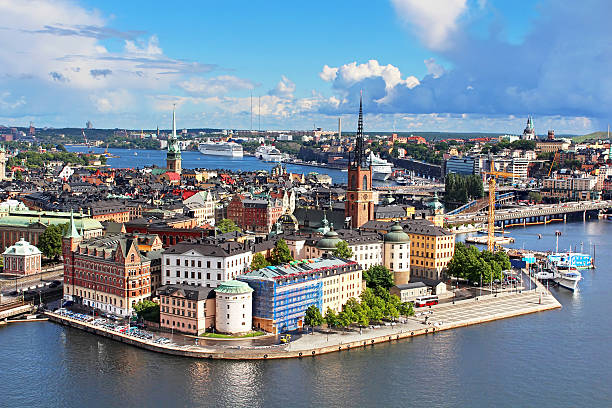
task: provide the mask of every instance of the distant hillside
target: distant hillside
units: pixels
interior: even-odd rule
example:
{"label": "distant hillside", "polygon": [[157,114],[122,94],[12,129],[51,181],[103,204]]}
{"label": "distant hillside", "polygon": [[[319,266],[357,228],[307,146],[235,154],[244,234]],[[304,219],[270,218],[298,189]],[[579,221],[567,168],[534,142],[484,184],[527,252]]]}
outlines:
{"label": "distant hillside", "polygon": [[575,142],[583,142],[589,140],[597,140],[599,139],[604,140],[608,140],[607,131],[600,131],[598,132],[594,132],[589,134],[578,136],[573,137],[572,140]]}

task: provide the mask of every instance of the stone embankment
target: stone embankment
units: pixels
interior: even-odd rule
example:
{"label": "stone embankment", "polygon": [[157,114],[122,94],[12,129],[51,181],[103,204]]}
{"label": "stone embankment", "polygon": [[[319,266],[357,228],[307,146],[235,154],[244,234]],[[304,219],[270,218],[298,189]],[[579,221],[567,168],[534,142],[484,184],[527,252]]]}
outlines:
{"label": "stone embankment", "polygon": [[394,325],[329,333],[318,331],[313,334],[304,334],[289,344],[268,346],[186,345],[167,345],[159,344],[120,333],[82,321],[50,312],[45,313],[52,321],[148,350],[173,355],[197,358],[241,360],[296,358],[308,357],[366,347],[386,342],[395,341],[421,335],[434,335],[442,331],[522,315],[560,308],[560,303],[539,284],[536,290],[495,295],[487,295],[472,299],[437,305],[424,311],[418,310],[416,316]]}

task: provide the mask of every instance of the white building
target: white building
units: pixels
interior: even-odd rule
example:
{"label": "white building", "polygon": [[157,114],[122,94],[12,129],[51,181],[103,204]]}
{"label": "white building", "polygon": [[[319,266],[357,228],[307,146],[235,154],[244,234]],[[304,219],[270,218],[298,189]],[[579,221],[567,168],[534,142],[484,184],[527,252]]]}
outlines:
{"label": "white building", "polygon": [[218,332],[233,334],[243,333],[251,330],[252,326],[252,294],[253,290],[247,283],[234,280],[222,283],[215,289],[216,297],[215,327]]}
{"label": "white building", "polygon": [[384,265],[393,273],[394,279],[394,283],[397,285],[407,284],[410,280],[410,239],[408,234],[404,232],[399,223],[395,223],[384,237]]}
{"label": "white building", "polygon": [[252,259],[252,252],[244,244],[236,242],[228,242],[216,243],[200,240],[198,241],[186,241],[172,246],[162,253],[162,285],[173,284],[184,284],[215,288],[225,281],[231,280],[249,269]]}
{"label": "white building", "polygon": [[197,220],[198,226],[206,224],[215,225],[215,208],[218,201],[211,192],[205,191],[201,191],[184,200],[183,203],[188,209],[191,216]]}

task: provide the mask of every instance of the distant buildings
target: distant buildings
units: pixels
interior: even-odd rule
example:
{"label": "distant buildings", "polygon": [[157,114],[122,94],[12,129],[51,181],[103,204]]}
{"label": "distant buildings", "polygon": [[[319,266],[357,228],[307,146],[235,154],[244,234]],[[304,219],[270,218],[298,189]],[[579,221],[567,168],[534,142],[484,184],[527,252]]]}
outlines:
{"label": "distant buildings", "polygon": [[536,140],[537,138],[535,131],[534,125],[533,124],[533,120],[531,116],[528,116],[527,124],[526,127],[523,132],[521,139],[526,140]]}

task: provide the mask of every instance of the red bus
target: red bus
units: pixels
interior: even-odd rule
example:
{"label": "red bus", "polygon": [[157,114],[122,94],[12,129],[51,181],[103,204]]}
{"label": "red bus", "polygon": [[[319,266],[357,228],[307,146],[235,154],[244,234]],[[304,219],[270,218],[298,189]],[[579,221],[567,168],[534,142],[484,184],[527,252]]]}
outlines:
{"label": "red bus", "polygon": [[434,295],[427,295],[429,296],[425,296],[417,297],[414,302],[414,307],[417,307],[415,308],[430,306],[439,304],[438,300],[438,296]]}

